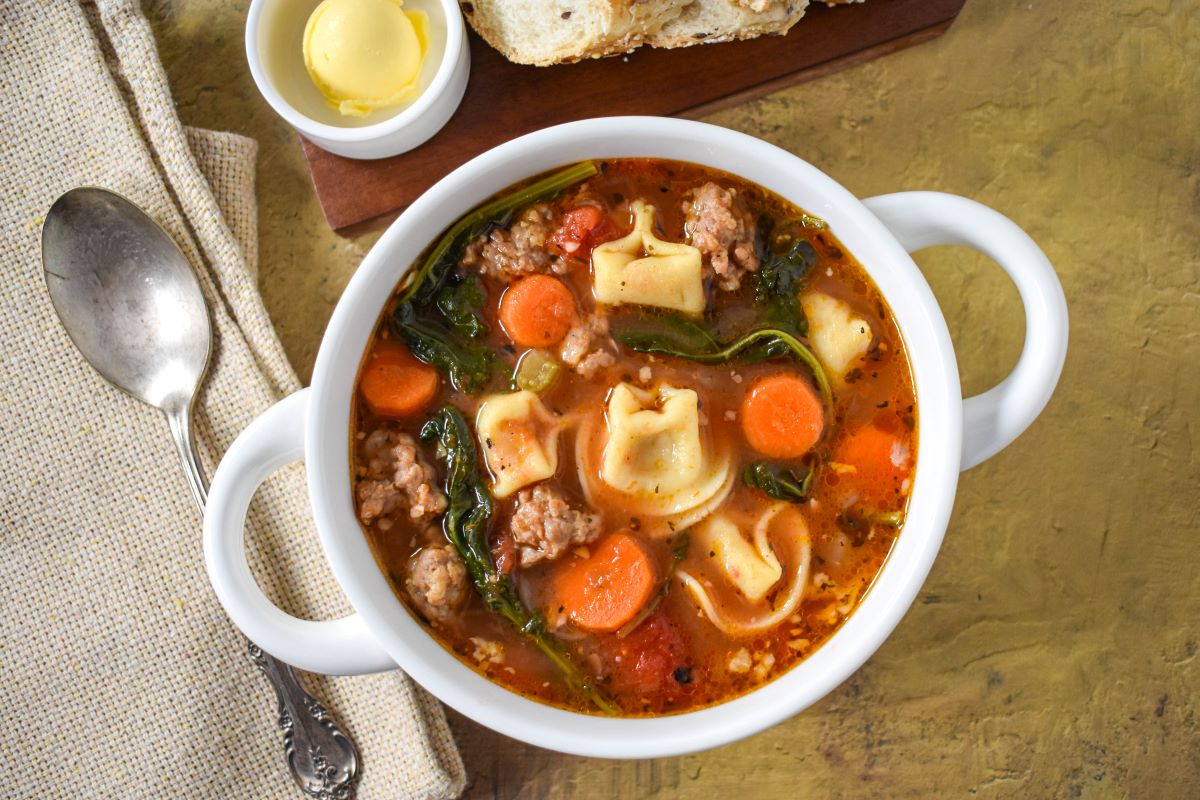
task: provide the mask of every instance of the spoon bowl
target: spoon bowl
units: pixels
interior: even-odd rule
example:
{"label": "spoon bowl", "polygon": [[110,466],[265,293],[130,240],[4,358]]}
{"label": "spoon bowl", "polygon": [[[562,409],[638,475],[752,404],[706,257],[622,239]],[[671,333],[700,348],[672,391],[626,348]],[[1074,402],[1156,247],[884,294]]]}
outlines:
{"label": "spoon bowl", "polygon": [[201,287],[189,263],[166,231],[134,204],[118,194],[99,188],[83,187],[68,191],[55,202],[48,213],[42,232],[43,264],[51,300],[71,339],[90,364],[111,384],[140,400],[169,412],[187,409],[204,376],[211,350],[211,326]]}

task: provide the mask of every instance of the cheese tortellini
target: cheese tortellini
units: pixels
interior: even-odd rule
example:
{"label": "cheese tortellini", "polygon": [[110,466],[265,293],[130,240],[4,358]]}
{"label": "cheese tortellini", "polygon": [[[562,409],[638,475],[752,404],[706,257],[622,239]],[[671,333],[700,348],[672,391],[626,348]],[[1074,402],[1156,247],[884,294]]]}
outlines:
{"label": "cheese tortellini", "polygon": [[706,451],[701,442],[698,397],[695,391],[662,384],[651,392],[621,382],[610,393],[606,415],[608,434],[601,460],[600,479],[609,487],[625,496],[626,502],[639,513],[661,516],[683,513],[709,501],[728,487],[729,461],[727,455],[720,457]]}
{"label": "cheese tortellini", "polygon": [[701,254],[697,248],[689,245],[665,242],[653,235],[655,209],[639,200],[632,204],[635,223],[634,230],[624,238],[599,245],[592,252],[595,297],[599,302],[611,305],[631,304],[661,307],[693,314],[702,313],[705,307]]}
{"label": "cheese tortellini", "polygon": [[[740,638],[756,636],[783,623],[797,610],[808,585],[811,565],[811,537],[803,514],[793,504],[778,502],[766,509],[754,522],[748,541],[734,521],[720,514],[710,517],[695,530],[701,547],[691,549],[699,555],[689,558],[677,569],[676,576],[714,626],[729,636]],[[723,596],[714,581],[709,578],[714,566],[721,577],[739,591],[743,598]],[[770,602],[764,602],[773,589]]]}
{"label": "cheese tortellini", "polygon": [[730,583],[734,586],[749,600],[755,602],[761,601],[782,576],[782,568],[765,536],[757,538],[753,545],[745,539],[737,525],[723,514],[715,514],[702,522],[695,531],[695,542],[702,551],[707,551]]}
{"label": "cheese tortellini", "polygon": [[492,492],[498,498],[508,497],[525,486],[552,477],[558,470],[558,436],[560,425],[534,392],[523,390],[512,393],[493,395],[485,399],[478,412],[476,422],[477,433],[485,461],[493,479]]}
{"label": "cheese tortellini", "polygon": [[844,302],[819,292],[808,292],[801,296],[801,304],[809,324],[809,336],[813,349],[827,371],[839,378],[844,377],[851,365],[866,354],[873,340],[873,331],[868,321],[853,314],[851,308]]}

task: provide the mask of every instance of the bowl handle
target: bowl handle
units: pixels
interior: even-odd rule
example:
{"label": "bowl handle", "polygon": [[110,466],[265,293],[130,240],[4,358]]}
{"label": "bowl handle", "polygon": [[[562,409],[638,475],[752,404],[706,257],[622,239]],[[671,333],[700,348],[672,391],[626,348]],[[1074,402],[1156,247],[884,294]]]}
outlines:
{"label": "bowl handle", "polygon": [[204,554],[209,577],[218,598],[233,622],[256,644],[279,659],[304,670],[326,674],[363,674],[394,669],[396,664],[379,645],[357,613],[332,621],[308,621],[291,616],[274,605],[263,593],[253,577],[245,554],[244,529],[249,503],[260,485],[272,472],[303,457],[308,390],[300,390],[277,403],[250,424],[227,451],[213,478],[204,521]]}
{"label": "bowl handle", "polygon": [[1016,367],[1004,380],[984,393],[964,400],[962,469],[969,469],[994,455],[1018,437],[1041,413],[1053,393],[1065,360],[1068,338],[1068,314],[1062,287],[1048,258],[1027,234],[1012,221],[987,206],[959,196],[935,192],[905,192],[872,197],[864,202],[910,253],[934,245],[966,245],[994,259],[1015,283],[1024,307],[1026,326],[1024,345]]}

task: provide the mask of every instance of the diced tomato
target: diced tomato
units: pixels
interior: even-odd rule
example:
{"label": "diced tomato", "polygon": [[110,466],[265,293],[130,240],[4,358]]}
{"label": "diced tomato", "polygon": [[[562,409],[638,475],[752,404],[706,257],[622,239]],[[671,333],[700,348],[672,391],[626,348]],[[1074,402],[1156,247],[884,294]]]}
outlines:
{"label": "diced tomato", "polygon": [[589,256],[592,249],[601,244],[621,237],[621,233],[616,226],[607,215],[606,215],[597,226],[590,231],[585,243]]}
{"label": "diced tomato", "polygon": [[548,240],[549,244],[566,255],[582,259],[590,257],[591,249],[596,245],[615,237],[616,229],[602,209],[596,206],[585,205],[574,208],[565,213],[559,228],[552,233]]}
{"label": "diced tomato", "polygon": [[492,556],[498,570],[505,575],[511,574],[516,564],[517,558],[516,541],[510,533],[505,532],[492,542]]}
{"label": "diced tomato", "polygon": [[569,238],[580,241],[594,228],[600,223],[604,215],[603,210],[597,206],[585,205],[573,209],[565,214],[562,223],[562,229]]}
{"label": "diced tomato", "polygon": [[688,649],[682,635],[662,611],[655,611],[623,639],[613,635],[601,637],[602,659],[611,667],[614,692],[629,693],[651,701],[657,708],[665,707],[691,689],[692,673],[687,661]]}

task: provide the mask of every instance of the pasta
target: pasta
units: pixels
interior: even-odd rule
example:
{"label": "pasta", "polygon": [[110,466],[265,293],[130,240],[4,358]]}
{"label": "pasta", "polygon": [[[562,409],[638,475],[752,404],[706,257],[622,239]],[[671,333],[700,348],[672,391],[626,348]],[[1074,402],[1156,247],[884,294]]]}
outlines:
{"label": "pasta", "polygon": [[[728,453],[701,444],[696,392],[663,384],[653,391],[643,390],[623,382],[612,388],[602,423],[587,426],[579,438],[580,479],[586,494],[593,503],[610,496],[636,513],[650,535],[668,535],[675,530],[680,530],[706,515],[732,489],[733,477]],[[598,468],[596,450],[600,451]]]}
{"label": "pasta", "polygon": [[[811,559],[811,543],[808,527],[802,515],[785,503],[777,503],[768,508],[756,522],[753,533],[753,548],[766,564],[768,553],[772,562],[776,563],[772,541],[780,543],[779,548],[785,555],[785,564],[790,579],[786,587],[781,589],[771,605],[765,609],[762,603],[748,597],[748,602],[718,601],[709,581],[704,581],[690,569],[682,567],[677,571],[677,578],[692,596],[709,620],[726,635],[737,638],[749,637],[774,628],[796,612],[808,584]],[[743,542],[748,552],[751,547]]]}
{"label": "pasta", "polygon": [[662,241],[653,234],[655,208],[636,200],[632,206],[635,229],[623,238],[597,246],[593,252],[594,291],[597,301],[611,305],[631,304],[662,307],[697,315],[705,309],[705,302],[700,251],[696,247]]}
{"label": "pasta", "polygon": [[496,497],[508,497],[523,487],[553,476],[558,468],[558,451],[557,442],[560,425],[534,392],[522,390],[513,393],[493,395],[484,400],[477,415],[476,424],[481,451],[492,477],[492,491]]}
{"label": "pasta", "polygon": [[866,354],[873,340],[873,335],[870,323],[862,317],[854,315],[846,303],[819,292],[808,292],[801,296],[801,305],[809,321],[809,333],[814,351],[828,371],[838,377],[844,377],[852,365]]}

